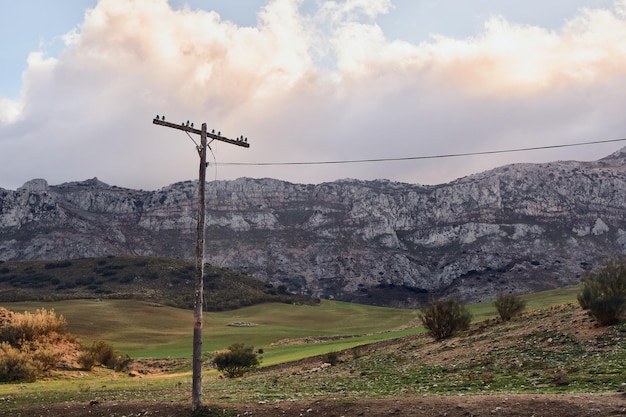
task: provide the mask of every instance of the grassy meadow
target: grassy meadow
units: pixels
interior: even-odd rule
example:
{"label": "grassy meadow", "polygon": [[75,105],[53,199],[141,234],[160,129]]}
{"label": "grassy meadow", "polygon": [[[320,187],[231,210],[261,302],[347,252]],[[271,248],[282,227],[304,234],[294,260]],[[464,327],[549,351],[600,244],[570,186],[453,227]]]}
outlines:
{"label": "grassy meadow", "polygon": [[[226,312],[204,312],[203,350],[209,352],[224,349],[233,343],[241,342],[264,350],[263,365],[268,365],[315,355],[323,352],[407,334],[419,330],[403,328],[417,325],[416,311],[386,308],[339,302],[323,301],[317,306],[292,305],[279,303],[262,304]],[[68,323],[67,331],[77,336],[85,345],[97,340],[104,340],[112,344],[119,352],[127,354],[134,358],[189,358],[191,354],[193,323],[193,311],[146,302],[127,300],[68,300],[56,302],[34,302],[2,303],[3,307],[18,312],[29,311],[33,312],[38,308],[53,309],[59,315],[63,315]],[[301,339],[302,343],[279,343],[287,340],[296,341]],[[250,323],[249,327],[232,325],[237,323]],[[317,343],[304,343],[305,338],[313,339]]]}
{"label": "grassy meadow", "polygon": [[[266,366],[366,344],[423,332],[415,310],[378,307],[366,305],[322,300],[318,306],[268,303],[222,312],[204,312],[203,350],[208,353],[227,348],[230,344],[241,342],[264,350],[262,365]],[[86,345],[98,340],[109,342],[120,352],[135,358],[191,358],[193,323],[193,311],[143,301],[103,299],[48,301],[1,303],[1,306],[17,312],[34,311],[40,308],[53,309],[59,315],[63,315],[68,323],[67,331],[75,335]],[[575,301],[581,287],[575,286],[522,296],[527,304],[526,310],[533,310]],[[497,313],[492,301],[468,306],[475,322],[497,317]],[[249,323],[251,326],[237,326],[236,323]]]}
{"label": "grassy meadow", "polygon": [[[626,367],[626,323],[604,328],[598,327],[575,302],[579,288],[572,287],[524,296],[527,306],[523,316],[507,322],[498,321],[493,303],[483,303],[469,306],[476,322],[469,331],[442,341],[433,341],[419,325],[416,311],[325,301],[316,306],[269,303],[229,311],[205,313],[203,349],[207,356],[237,341],[263,349],[261,369],[238,379],[219,378],[216,370],[203,371],[203,399],[209,403],[291,401],[295,400],[385,398],[421,395],[447,395],[454,394],[602,392],[624,390]],[[31,384],[0,384],[0,412],[18,410],[21,404],[41,404],[99,399],[110,401],[190,401],[191,390],[192,311],[145,302],[125,300],[68,300],[56,302],[1,303],[3,307],[19,312],[45,307],[65,316],[69,330],[85,343],[102,339],[134,358],[184,358],[183,364],[164,373],[135,377],[98,367],[94,371],[54,376]],[[328,353],[338,354],[337,366],[319,368]],[[323,355],[306,362],[288,362]],[[250,323],[249,327],[232,326],[235,323]]]}

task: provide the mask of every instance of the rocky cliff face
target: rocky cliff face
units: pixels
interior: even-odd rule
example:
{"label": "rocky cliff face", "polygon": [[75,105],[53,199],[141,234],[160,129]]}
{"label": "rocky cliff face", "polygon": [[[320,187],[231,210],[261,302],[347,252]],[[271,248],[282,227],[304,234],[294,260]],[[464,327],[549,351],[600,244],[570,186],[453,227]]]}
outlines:
{"label": "rocky cliff face", "polygon": [[[467,301],[489,300],[499,291],[521,293],[577,284],[583,271],[602,264],[607,257],[624,253],[626,244],[626,148],[598,161],[509,165],[441,185],[424,186],[384,181],[345,180],[315,185],[293,184],[271,179],[243,179],[212,182],[207,185],[207,262],[247,273],[276,285],[285,285],[290,291],[322,297],[384,305],[414,306],[429,297],[453,294]],[[50,186],[43,180],[32,180],[16,191],[0,189],[0,260],[57,259],[110,255],[152,255],[189,258],[194,256],[196,217],[196,183],[191,181],[174,184],[154,192],[119,188],[94,180]]]}

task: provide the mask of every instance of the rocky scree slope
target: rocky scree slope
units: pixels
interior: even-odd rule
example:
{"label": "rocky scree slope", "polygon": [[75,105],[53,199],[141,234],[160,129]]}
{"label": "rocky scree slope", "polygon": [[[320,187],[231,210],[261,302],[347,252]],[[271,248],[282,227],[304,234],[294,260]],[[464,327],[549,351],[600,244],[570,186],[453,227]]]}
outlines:
{"label": "rocky scree slope", "polygon": [[[626,148],[595,162],[560,161],[542,164],[513,164],[439,185],[425,186],[385,181],[342,180],[318,185],[295,184],[272,179],[244,179],[210,182],[207,186],[207,263],[243,272],[290,291],[325,298],[381,305],[414,307],[430,297],[455,295],[466,301],[491,300],[498,291],[522,293],[578,284],[583,271],[603,264],[606,258],[624,253],[626,244]],[[180,182],[155,191],[132,190],[108,185],[94,179],[51,186],[43,179],[31,180],[16,191],[0,189],[0,260],[61,259],[113,255],[136,255],[190,258],[194,257],[196,218],[196,181]]]}

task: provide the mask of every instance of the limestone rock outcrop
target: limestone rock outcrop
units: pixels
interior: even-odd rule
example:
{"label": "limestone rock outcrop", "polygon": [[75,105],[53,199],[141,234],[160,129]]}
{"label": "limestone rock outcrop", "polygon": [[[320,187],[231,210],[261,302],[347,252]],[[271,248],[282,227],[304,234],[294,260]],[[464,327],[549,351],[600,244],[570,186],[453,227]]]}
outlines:
{"label": "limestone rock outcrop", "polygon": [[[416,306],[429,297],[455,295],[468,302],[492,299],[498,291],[521,293],[578,284],[583,272],[626,250],[626,148],[600,160],[591,162],[562,161],[540,164],[511,164],[444,184],[428,186],[382,181],[343,180],[319,184],[294,184],[273,179],[242,178],[234,181],[215,181],[207,184],[207,231],[206,260],[212,264],[244,272],[292,292],[333,299],[394,306]],[[0,260],[57,259],[110,255],[146,255],[193,258],[196,224],[196,181],[179,182],[155,191],[132,190],[108,185],[95,179],[52,186],[42,179],[32,180],[15,191],[0,189]]]}

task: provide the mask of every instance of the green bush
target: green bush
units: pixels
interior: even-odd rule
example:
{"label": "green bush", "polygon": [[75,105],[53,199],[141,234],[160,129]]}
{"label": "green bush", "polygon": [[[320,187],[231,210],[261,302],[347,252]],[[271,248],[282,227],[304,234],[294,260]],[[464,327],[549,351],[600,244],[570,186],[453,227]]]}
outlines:
{"label": "green bush", "polygon": [[583,309],[588,310],[592,316],[596,318],[601,325],[610,325],[616,323],[626,311],[626,261],[623,257],[615,260],[608,259],[605,266],[585,273],[583,277],[583,287],[582,292],[578,294],[577,298],[580,305]]}
{"label": "green bush", "polygon": [[463,304],[453,297],[432,301],[422,308],[418,315],[424,326],[435,340],[440,340],[454,335],[459,331],[468,329],[471,321],[471,314]]}
{"label": "green bush", "polygon": [[254,350],[253,346],[246,346],[241,343],[235,343],[228,347],[228,351],[216,354],[213,358],[213,363],[219,371],[224,373],[227,377],[231,378],[240,377],[250,370],[260,365],[258,357]]}
{"label": "green bush", "polygon": [[525,307],[525,302],[518,297],[510,294],[499,293],[494,303],[497,310],[500,316],[503,321],[507,321],[522,312]]}

